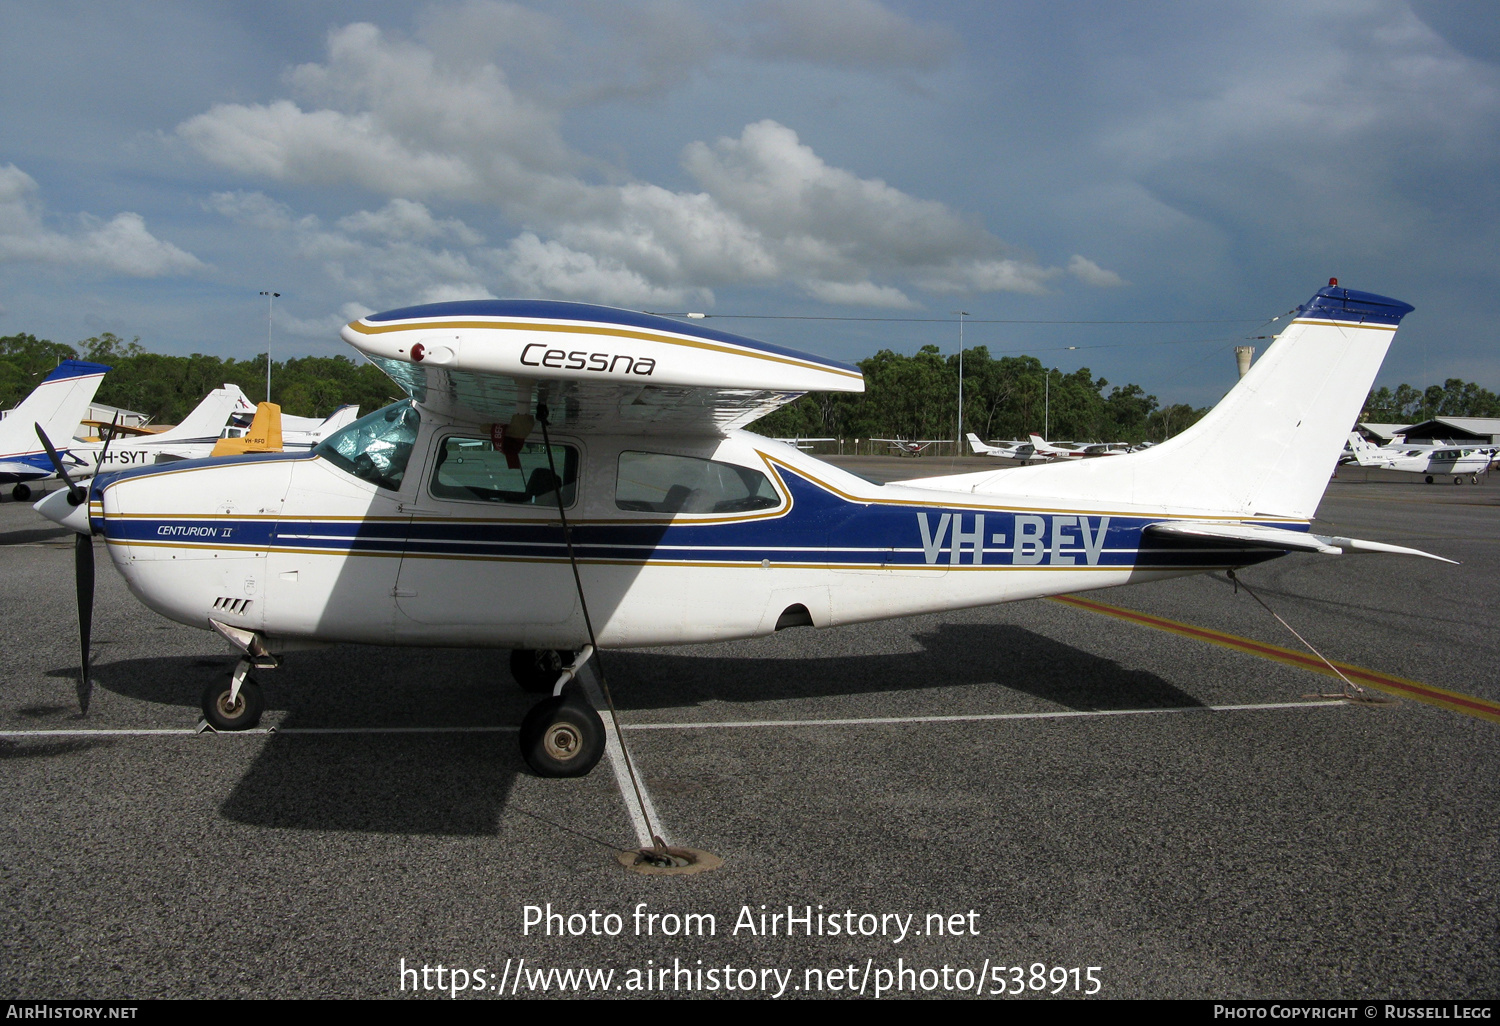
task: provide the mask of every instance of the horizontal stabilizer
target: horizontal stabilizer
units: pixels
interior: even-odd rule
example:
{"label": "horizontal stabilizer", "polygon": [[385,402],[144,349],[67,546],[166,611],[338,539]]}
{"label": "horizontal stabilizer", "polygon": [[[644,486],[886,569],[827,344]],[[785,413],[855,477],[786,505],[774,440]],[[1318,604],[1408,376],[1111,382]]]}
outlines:
{"label": "horizontal stabilizer", "polygon": [[1346,552],[1361,552],[1412,555],[1458,565],[1459,561],[1449,559],[1414,548],[1366,540],[1343,537],[1331,537],[1328,541]]}
{"label": "horizontal stabilizer", "polygon": [[1234,542],[1243,545],[1293,551],[1306,551],[1327,554],[1342,554],[1343,550],[1314,535],[1259,525],[1186,522],[1153,523],[1145,529],[1151,533],[1178,537],[1203,538]]}
{"label": "horizontal stabilizer", "polygon": [[1248,546],[1289,551],[1304,551],[1332,555],[1361,552],[1412,555],[1456,564],[1456,561],[1413,548],[1339,536],[1325,536],[1256,524],[1232,524],[1208,522],[1164,522],[1147,525],[1146,531],[1155,534],[1179,537],[1220,540]]}

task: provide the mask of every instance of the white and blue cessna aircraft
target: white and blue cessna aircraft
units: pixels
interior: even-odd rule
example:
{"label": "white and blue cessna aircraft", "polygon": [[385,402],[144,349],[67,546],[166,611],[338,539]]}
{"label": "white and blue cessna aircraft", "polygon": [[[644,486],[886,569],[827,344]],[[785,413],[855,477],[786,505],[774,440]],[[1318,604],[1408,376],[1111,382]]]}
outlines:
{"label": "white and blue cessna aircraft", "polygon": [[411,396],[358,420],[307,452],[199,460],[109,474],[38,503],[41,512],[85,535],[97,533],[136,597],[163,616],[222,635],[244,654],[231,679],[208,688],[203,714],[217,729],[249,728],[264,702],[249,671],[297,648],[330,643],[508,648],[522,686],[553,693],[529,712],[520,734],[524,757],[543,776],[586,774],[603,751],[602,721],[568,681],[595,649],[712,641],[970,607],[1244,566],[1291,552],[1423,553],[1396,545],[1311,534],[1308,525],[1407,303],[1333,286],[1320,290],[1220,405],[1190,430],[1145,452],[878,485],[741,427],[809,390],[862,391],[860,372],[840,363],[671,319],[594,306],[544,301],[470,301],[412,307],[360,318],[341,333]]}
{"label": "white and blue cessna aircraft", "polygon": [[65,439],[66,446],[61,452],[63,460],[73,468],[84,469],[89,465],[70,450],[77,447],[71,438],[86,413],[109,367],[80,360],[67,360],[62,362],[19,404],[0,421],[0,484],[11,484],[13,499],[24,501],[31,497],[31,485],[54,477],[56,473],[53,462],[38,441],[35,425],[40,424],[49,437]]}

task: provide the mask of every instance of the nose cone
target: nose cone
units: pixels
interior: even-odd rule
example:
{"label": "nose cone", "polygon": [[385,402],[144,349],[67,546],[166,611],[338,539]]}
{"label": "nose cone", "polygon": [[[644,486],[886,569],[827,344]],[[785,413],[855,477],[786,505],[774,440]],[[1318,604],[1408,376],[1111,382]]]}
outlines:
{"label": "nose cone", "polygon": [[91,535],[89,520],[87,500],[77,505],[71,503],[71,490],[66,487],[49,494],[34,504],[33,508],[46,518],[82,535]]}

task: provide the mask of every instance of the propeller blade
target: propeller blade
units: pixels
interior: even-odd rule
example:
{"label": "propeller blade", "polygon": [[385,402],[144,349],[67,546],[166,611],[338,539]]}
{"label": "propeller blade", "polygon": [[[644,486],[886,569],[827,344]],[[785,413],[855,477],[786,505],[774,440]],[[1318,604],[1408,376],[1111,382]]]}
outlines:
{"label": "propeller blade", "polygon": [[90,651],[91,630],[95,580],[93,539],[91,535],[75,535],[75,581],[77,597],[81,652],[81,669],[77,694],[82,714],[87,714],[92,689]]}
{"label": "propeller blade", "polygon": [[[77,691],[81,712],[87,714],[92,688],[90,658],[90,646],[95,580],[94,552],[92,534],[82,533],[75,536],[75,584],[80,634],[81,658],[80,676]],[[87,498],[87,491],[70,478],[56,450],[40,424],[35,424],[35,430],[56,471],[68,486],[68,501],[75,506],[81,505]],[[101,453],[107,449],[109,442],[107,439]]]}
{"label": "propeller blade", "polygon": [[34,423],[35,430],[55,470],[68,487],[69,499],[73,505],[80,505],[86,496],[86,492],[77,484],[73,482],[55,448],[39,423]]}

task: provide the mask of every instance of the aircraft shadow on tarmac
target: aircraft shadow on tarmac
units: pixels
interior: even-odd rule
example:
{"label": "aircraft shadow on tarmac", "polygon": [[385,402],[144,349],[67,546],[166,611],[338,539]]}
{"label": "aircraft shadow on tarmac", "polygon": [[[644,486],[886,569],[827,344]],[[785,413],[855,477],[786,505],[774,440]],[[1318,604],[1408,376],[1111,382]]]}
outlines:
{"label": "aircraft shadow on tarmac", "polygon": [[[826,658],[722,657],[697,655],[694,651],[606,652],[607,667],[620,709],[638,709],[689,706],[705,701],[746,702],[857,695],[935,687],[994,684],[1075,710],[1201,706],[1202,702],[1152,673],[1125,669],[1115,662],[1014,625],[955,623],[913,635],[922,651],[887,655],[837,655]],[[930,711],[940,715],[947,711],[939,707]]]}
{"label": "aircraft shadow on tarmac", "polygon": [[47,541],[68,542],[70,548],[72,534],[68,529],[59,527],[37,527],[39,528],[0,532],[0,546],[24,544]]}
{"label": "aircraft shadow on tarmac", "polygon": [[[917,636],[922,652],[787,659],[766,651],[739,656],[703,656],[700,649],[605,653],[607,674],[621,711],[690,706],[705,702],[750,703],[996,684],[1071,709],[1200,707],[1203,703],[1152,673],[1134,670],[1011,624],[942,624]],[[511,731],[443,734],[278,734],[267,740],[220,810],[230,820],[269,827],[415,834],[494,835],[515,774],[527,773]],[[281,670],[260,674],[269,709],[285,711],[281,728],[453,726],[515,726],[535,699],[511,683],[503,651],[433,650],[340,646],[292,655]],[[94,666],[97,686],[130,699],[183,707],[184,725],[196,717],[198,695],[208,683],[228,673],[234,659],[171,657],[108,662],[105,656]],[[851,708],[845,714],[881,715],[878,710]],[[77,671],[61,667],[50,675],[65,679]],[[951,711],[936,704],[931,714]]]}
{"label": "aircraft shadow on tarmac", "polygon": [[48,758],[76,753],[96,748],[112,746],[115,742],[108,740],[80,739],[70,739],[55,741],[28,739],[22,740],[0,739],[0,762],[12,759],[25,759]]}

